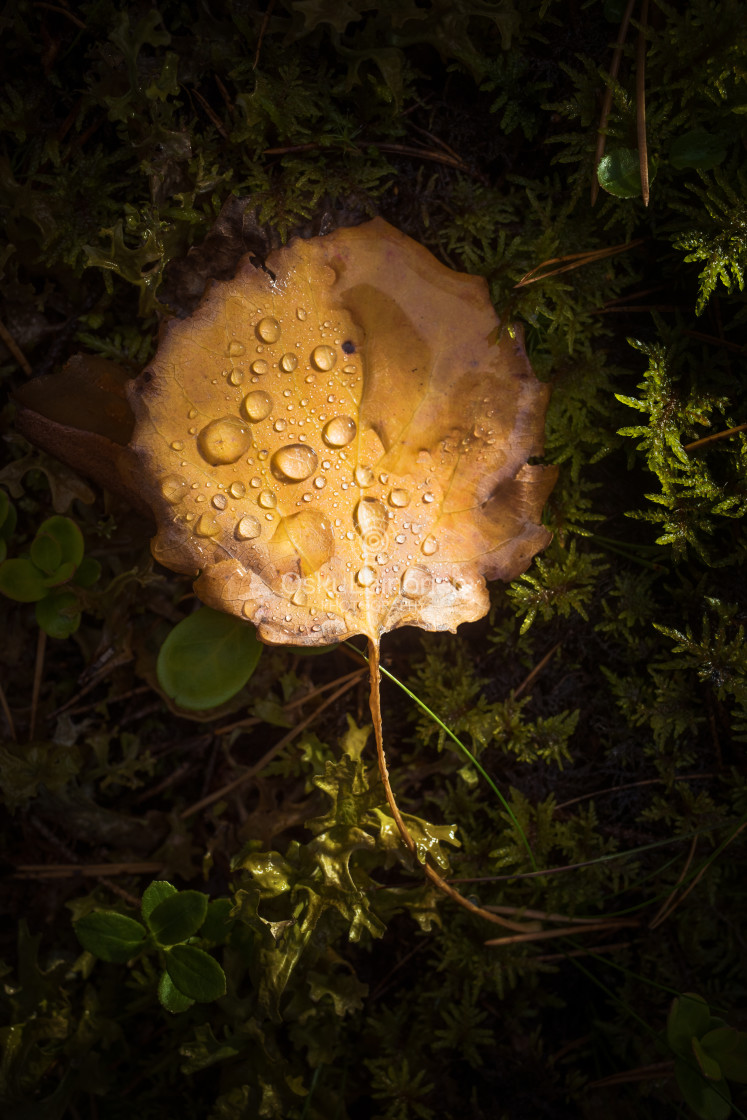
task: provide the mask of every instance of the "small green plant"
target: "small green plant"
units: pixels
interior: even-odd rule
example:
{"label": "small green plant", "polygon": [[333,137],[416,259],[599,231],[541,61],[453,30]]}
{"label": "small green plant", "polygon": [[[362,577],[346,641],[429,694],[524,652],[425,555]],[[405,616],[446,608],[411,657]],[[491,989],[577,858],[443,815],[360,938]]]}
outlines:
{"label": "small green plant", "polygon": [[167,636],[160,650],[157,663],[158,680],[165,693],[181,707],[190,710],[207,710],[226,702],[244,686],[257,666],[263,647],[250,623],[207,607],[202,607],[178,623]]}
{"label": "small green plant", "polygon": [[81,617],[80,597],[77,590],[91,587],[99,578],[101,569],[98,561],[84,555],[84,540],[80,529],[72,519],[62,516],[53,516],[40,524],[27,554],[6,560],[7,542],[15,526],[15,510],[4,491],[0,491],[0,556],[4,559],[0,566],[0,592],[17,602],[34,603],[37,623],[52,638],[67,638],[79,628]]}
{"label": "small green plant", "polygon": [[747,1083],[747,1033],[728,1026],[723,1019],[713,1016],[705,999],[693,993],[686,993],[672,1002],[667,1025],[667,1040],[675,1055],[675,1074],[678,1085],[687,1103],[701,1120],[725,1120],[731,1113],[731,1094],[728,1081]]}
{"label": "small green plant", "polygon": [[196,1002],[211,1002],[226,994],[226,978],[222,967],[201,945],[213,946],[224,943],[230,932],[231,920],[229,915],[232,905],[229,899],[221,898],[210,902],[204,893],[192,890],[180,891],[167,881],[153,881],[142,895],[141,912],[145,924],[117,911],[95,910],[78,920],[73,927],[82,947],[101,960],[112,963],[124,963],[143,953],[157,951],[163,969],[158,985],[158,998],[164,1008],[173,1013],[184,1012]]}

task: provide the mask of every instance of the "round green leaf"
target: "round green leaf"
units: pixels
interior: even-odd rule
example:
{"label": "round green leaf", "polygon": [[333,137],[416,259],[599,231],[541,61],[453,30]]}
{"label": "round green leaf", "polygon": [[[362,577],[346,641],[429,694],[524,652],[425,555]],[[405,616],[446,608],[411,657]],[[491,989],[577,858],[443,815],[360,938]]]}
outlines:
{"label": "round green leaf", "polygon": [[74,583],[79,586],[85,588],[90,588],[100,578],[101,572],[101,564],[96,560],[90,557],[85,557],[77,569],[74,576]]}
{"label": "round green leaf", "polygon": [[153,881],[144,892],[141,903],[141,910],[143,918],[147,921],[155,908],[166,899],[178,893],[177,888],[167,881]]}
{"label": "round green leaf", "polygon": [[714,1083],[707,1080],[697,1067],[692,1055],[688,1061],[680,1057],[675,1060],[675,1075],[677,1083],[686,1102],[701,1120],[727,1120],[731,1112],[731,1096],[728,1083],[724,1080]]}
{"label": "round green leaf", "polygon": [[68,637],[78,629],[81,619],[80,607],[76,595],[71,592],[60,591],[49,594],[43,599],[37,602],[35,610],[37,623],[43,631],[53,638],[64,639]]}
{"label": "round green leaf", "polygon": [[195,934],[203,923],[207,914],[208,904],[208,897],[200,892],[189,890],[175,893],[166,898],[156,906],[146,919],[151,932],[158,942],[163,945],[172,945],[184,941]]}
{"label": "round green leaf", "polygon": [[201,939],[217,944],[222,944],[227,938],[234,921],[230,917],[233,906],[232,900],[226,898],[220,898],[210,902],[208,907],[206,919],[200,929]]}
{"label": "round green leaf", "polygon": [[687,1059],[692,1061],[692,1038],[701,1036],[708,1030],[711,1018],[709,1006],[703,997],[693,993],[686,993],[672,1001],[667,1024],[667,1037],[669,1044],[674,1051]]}
{"label": "round green leaf", "polygon": [[144,948],[147,932],[141,923],[125,915],[112,911],[95,911],[82,918],[74,924],[75,933],[83,948],[102,960],[115,963],[125,963]]}
{"label": "round green leaf", "polygon": [[174,985],[168,973],[164,972],[161,977],[158,987],[158,998],[163,1007],[168,1011],[175,1014],[183,1012],[189,1009],[193,1005],[194,1000],[182,994]]}
{"label": "round green leaf", "polygon": [[39,602],[47,593],[47,588],[43,574],[30,560],[23,558],[5,560],[0,566],[0,592],[13,600],[24,602]]}
{"label": "round green leaf", "polygon": [[50,534],[38,532],[30,547],[30,555],[32,562],[46,574],[51,575],[56,572],[62,562],[62,550],[57,540]]}
{"label": "round green leaf", "polygon": [[597,169],[597,176],[600,186],[609,193],[617,197],[626,198],[641,196],[641,188],[639,154],[637,149],[619,149],[606,155],[600,160]]}
{"label": "round green leaf", "polygon": [[209,954],[193,946],[179,944],[168,950],[166,957],[166,970],[176,988],[184,995],[198,1002],[210,1002],[226,994],[226,979],[222,968]]}
{"label": "round green leaf", "polygon": [[673,141],[669,151],[669,162],[677,169],[695,168],[701,170],[709,170],[719,165],[725,159],[728,149],[726,138],[722,135],[710,133],[702,129],[695,129],[684,134]]}
{"label": "round green leaf", "polygon": [[703,1050],[717,1061],[723,1075],[726,1079],[742,1083],[747,1083],[747,1032],[737,1030],[728,1026],[724,1026],[708,1031],[700,1040]]}
{"label": "round green leaf", "polygon": [[158,680],[165,693],[183,708],[195,710],[209,709],[226,701],[242,688],[256,667],[262,648],[253,625],[231,615],[203,607],[176,625],[162,645],[157,662]]}
{"label": "round green leaf", "polygon": [[75,569],[81,563],[84,553],[84,542],[82,534],[76,523],[69,518],[62,516],[54,516],[42,522],[37,532],[37,537],[44,535],[52,536],[57,542],[60,548],[62,561],[72,563]]}
{"label": "round green leaf", "polygon": [[45,577],[44,583],[48,588],[53,587],[57,587],[69,582],[75,573],[76,569],[74,561],[64,560],[52,574]]}

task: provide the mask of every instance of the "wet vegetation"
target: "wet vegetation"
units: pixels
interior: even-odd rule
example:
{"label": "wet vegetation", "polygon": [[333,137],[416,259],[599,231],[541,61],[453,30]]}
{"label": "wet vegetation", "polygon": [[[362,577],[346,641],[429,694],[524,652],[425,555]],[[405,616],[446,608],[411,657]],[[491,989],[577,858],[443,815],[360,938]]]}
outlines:
{"label": "wet vegetation", "polygon": [[[0,372],[6,392],[0,482],[3,900],[0,1100],[7,1115],[32,1120],[181,1116],[186,1120],[520,1118],[743,1116],[747,1017],[744,964],[747,684],[744,581],[747,432],[744,279],[747,220],[743,11],[735,2],[634,3],[626,32],[624,3],[478,0],[208,2],[204,4],[18,3],[3,8],[0,78]],[[148,509],[99,469],[127,428],[128,414],[104,414],[97,391],[72,391],[69,359],[78,352],[116,364],[121,381],[137,375],[154,353],[159,322],[192,312],[209,277],[231,277],[242,251],[260,261],[293,236],[326,232],[380,215],[454,269],[485,276],[499,317],[522,324],[534,370],[552,386],[544,461],[561,469],[544,515],[554,540],[522,577],[491,587],[491,614],[451,636],[401,629],[382,641],[383,711],[393,787],[413,835],[441,874],[495,916],[534,929],[517,934],[456,907],[427,882],[388,818],[371,742],[365,665],[353,642],[321,652],[267,646],[241,689],[209,712],[175,704],[160,683],[156,663],[165,639],[196,606],[190,581],[152,561]]]}

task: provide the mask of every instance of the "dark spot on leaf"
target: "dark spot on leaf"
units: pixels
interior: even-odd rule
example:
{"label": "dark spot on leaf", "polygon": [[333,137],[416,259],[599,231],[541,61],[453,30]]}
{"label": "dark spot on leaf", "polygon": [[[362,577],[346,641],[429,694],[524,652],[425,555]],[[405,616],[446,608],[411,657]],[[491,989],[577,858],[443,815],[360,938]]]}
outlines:
{"label": "dark spot on leaf", "polygon": [[342,349],[345,354],[351,354],[355,353],[356,349],[355,343],[349,340],[342,342]]}

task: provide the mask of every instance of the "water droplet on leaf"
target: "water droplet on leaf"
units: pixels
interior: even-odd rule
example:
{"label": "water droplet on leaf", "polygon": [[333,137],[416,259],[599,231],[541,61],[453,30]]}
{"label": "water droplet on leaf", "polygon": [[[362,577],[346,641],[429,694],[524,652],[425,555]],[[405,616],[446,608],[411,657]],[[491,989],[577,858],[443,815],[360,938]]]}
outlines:
{"label": "water droplet on leaf", "polygon": [[275,453],[272,460],[272,468],[275,475],[285,481],[296,482],[303,481],[311,476],[317,468],[318,462],[317,457],[313,449],[303,444],[292,444],[282,448]]}
{"label": "water droplet on leaf", "polygon": [[351,417],[341,415],[333,418],[326,424],[323,430],[323,437],[326,443],[332,447],[343,447],[350,443],[355,437],[357,430],[355,422]]}
{"label": "water droplet on leaf", "polygon": [[204,459],[212,465],[222,465],[234,463],[246,452],[251,444],[251,435],[249,429],[237,417],[227,416],[212,421],[201,430],[197,438],[198,448]]}
{"label": "water droplet on leaf", "polygon": [[241,406],[241,412],[250,422],[254,423],[259,422],[267,418],[272,410],[272,400],[269,394],[261,390],[255,390],[247,395],[243,400]]}

